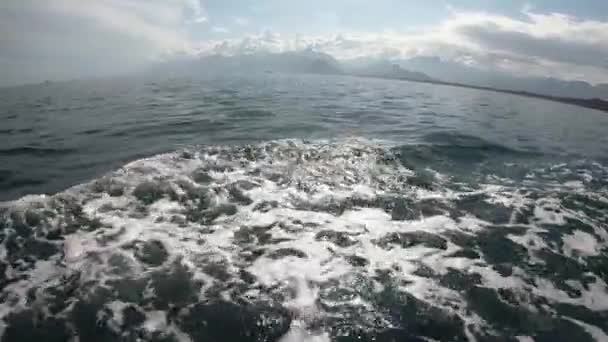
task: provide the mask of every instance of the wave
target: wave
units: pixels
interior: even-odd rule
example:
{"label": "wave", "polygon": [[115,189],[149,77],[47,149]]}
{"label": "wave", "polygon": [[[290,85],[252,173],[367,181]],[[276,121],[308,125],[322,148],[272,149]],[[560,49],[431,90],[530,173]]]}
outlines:
{"label": "wave", "polygon": [[[424,135],[421,140],[436,148],[442,148],[448,151],[452,149],[456,151],[465,150],[472,152],[478,151],[489,154],[502,155],[506,155],[510,156],[515,155],[538,155],[540,154],[533,151],[528,151],[520,150],[497,143],[491,142],[478,137],[455,132],[437,132]],[[457,157],[466,157],[466,155],[459,155]],[[474,152],[474,157],[478,156]]]}
{"label": "wave", "polygon": [[[279,140],[252,145],[194,147],[135,161],[108,175],[52,196],[30,196],[0,205],[2,236],[1,310],[3,342],[47,335],[109,341],[120,339],[202,341],[213,340],[300,341],[481,340],[518,335],[541,339],[589,340],[605,338],[608,330],[604,314],[608,309],[606,262],[608,203],[606,196],[608,169],[599,164],[554,165],[528,170],[527,184],[482,173],[463,187],[451,174],[432,169],[433,163],[408,165],[412,147],[395,146],[385,142],[353,138],[323,141]],[[452,144],[446,151],[434,146],[430,158],[450,156]],[[570,172],[571,181],[560,185],[550,178]],[[460,144],[477,149],[481,143],[460,138]],[[480,150],[501,150],[483,145]]]}
{"label": "wave", "polygon": [[75,152],[75,149],[61,148],[50,148],[42,147],[24,146],[20,146],[22,147],[4,148],[0,149],[0,155],[9,156],[16,156],[26,154],[26,155],[45,156],[49,156],[62,155]]}
{"label": "wave", "polygon": [[225,120],[220,119],[218,120],[214,119],[202,118],[203,119],[170,121],[171,122],[138,125],[109,131],[105,134],[110,137],[121,137],[125,136],[141,138],[153,137],[161,135],[184,134],[193,133],[202,134],[208,132],[213,132],[219,130],[229,128],[235,124]]}

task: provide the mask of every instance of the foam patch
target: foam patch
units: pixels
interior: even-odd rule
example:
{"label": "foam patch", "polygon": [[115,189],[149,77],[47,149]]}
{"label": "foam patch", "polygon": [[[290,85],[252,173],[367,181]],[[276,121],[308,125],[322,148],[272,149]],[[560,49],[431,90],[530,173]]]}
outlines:
{"label": "foam patch", "polygon": [[454,185],[451,176],[428,167],[415,170],[408,168],[398,148],[384,142],[350,139],[335,141],[282,140],[247,146],[218,146],[194,148],[135,161],[106,176],[52,196],[31,196],[2,205],[1,289],[0,313],[3,341],[34,340],[53,335],[58,340],[230,341],[245,340],[259,341],[444,340],[458,341],[479,340],[499,336],[516,336],[521,341],[550,339],[553,335],[566,340],[601,340],[607,331],[606,208],[605,188],[591,187],[591,180],[606,176],[598,165],[593,165],[561,187],[554,182],[569,168],[568,164],[531,170],[523,183],[496,176],[480,175],[476,183]]}

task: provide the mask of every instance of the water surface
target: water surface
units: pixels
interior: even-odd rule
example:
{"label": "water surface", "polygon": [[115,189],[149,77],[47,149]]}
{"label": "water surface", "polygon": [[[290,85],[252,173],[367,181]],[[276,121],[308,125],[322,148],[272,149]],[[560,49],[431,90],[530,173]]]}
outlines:
{"label": "water surface", "polygon": [[2,341],[49,340],[58,341],[472,341],[602,341],[608,339],[607,249],[608,233],[608,117],[605,113],[536,99],[445,86],[359,78],[275,74],[207,79],[125,79],[67,82],[0,90],[0,198],[7,201],[0,205],[0,309]]}

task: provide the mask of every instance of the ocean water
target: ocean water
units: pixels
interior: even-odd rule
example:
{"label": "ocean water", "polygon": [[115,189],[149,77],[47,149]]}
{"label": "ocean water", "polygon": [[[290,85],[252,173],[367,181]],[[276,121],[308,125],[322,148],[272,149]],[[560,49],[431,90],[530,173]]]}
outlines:
{"label": "ocean water", "polygon": [[266,74],[198,79],[141,78],[67,82],[0,89],[0,305],[0,341],[413,341],[608,341],[608,114],[538,99],[452,87],[352,77]]}

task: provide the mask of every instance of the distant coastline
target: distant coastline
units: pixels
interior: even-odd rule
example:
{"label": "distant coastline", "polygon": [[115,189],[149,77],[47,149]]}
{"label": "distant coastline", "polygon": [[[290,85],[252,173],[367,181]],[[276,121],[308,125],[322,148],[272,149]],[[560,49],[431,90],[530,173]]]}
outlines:
{"label": "distant coastline", "polygon": [[437,81],[430,81],[412,80],[415,82],[435,84],[453,86],[457,87],[473,89],[491,91],[500,93],[504,93],[522,96],[543,99],[578,106],[603,111],[608,113],[608,101],[596,98],[587,99],[579,98],[575,98],[561,97],[546,95],[523,91],[519,91],[472,85],[451,82]]}
{"label": "distant coastline", "polygon": [[355,74],[350,74],[359,77],[364,77],[404,81],[451,86],[463,88],[496,92],[516,95],[533,98],[543,99],[555,102],[563,103],[601,111],[608,113],[608,101],[597,98],[591,98],[587,99],[581,98],[574,98],[546,95],[530,92],[496,88],[483,86],[479,86],[455,82],[448,82],[439,80],[429,79],[428,80],[411,78],[378,76]]}

